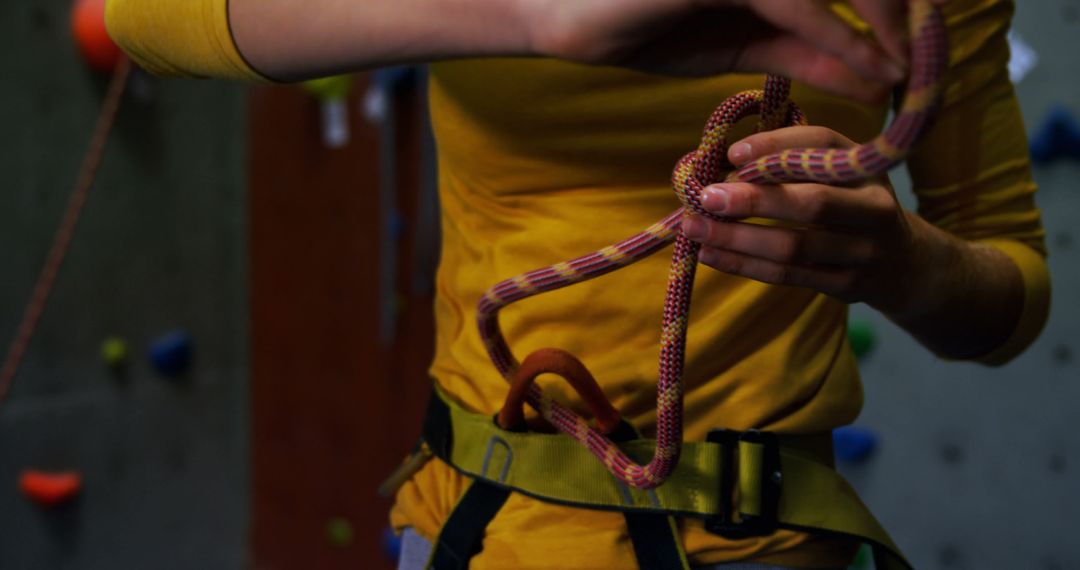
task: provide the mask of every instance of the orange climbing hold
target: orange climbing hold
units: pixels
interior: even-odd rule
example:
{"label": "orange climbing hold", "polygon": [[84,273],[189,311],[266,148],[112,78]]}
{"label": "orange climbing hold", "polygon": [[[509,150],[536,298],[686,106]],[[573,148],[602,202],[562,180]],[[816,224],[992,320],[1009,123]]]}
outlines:
{"label": "orange climbing hold", "polygon": [[22,472],[19,479],[19,487],[22,493],[38,505],[45,507],[54,507],[69,502],[77,496],[81,488],[82,482],[81,474],[74,471],[51,473],[28,469]]}

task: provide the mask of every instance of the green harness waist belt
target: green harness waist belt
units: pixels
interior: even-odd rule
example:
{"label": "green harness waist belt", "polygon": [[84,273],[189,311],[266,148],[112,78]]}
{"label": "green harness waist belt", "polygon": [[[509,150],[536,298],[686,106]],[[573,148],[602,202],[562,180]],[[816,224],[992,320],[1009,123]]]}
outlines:
{"label": "green harness waist belt", "polygon": [[[712,430],[706,442],[686,442],[677,468],[663,486],[646,491],[635,489],[618,480],[577,441],[565,435],[503,430],[491,417],[467,411],[436,388],[423,425],[423,439],[433,454],[470,478],[498,488],[511,490],[544,501],[583,508],[702,518],[708,531],[731,538],[772,534],[778,528],[849,537],[873,545],[878,570],[912,568],[848,483],[832,467],[831,435],[787,436],[754,431]],[[631,426],[623,422],[620,449],[632,456],[650,456],[656,442],[637,437]]]}

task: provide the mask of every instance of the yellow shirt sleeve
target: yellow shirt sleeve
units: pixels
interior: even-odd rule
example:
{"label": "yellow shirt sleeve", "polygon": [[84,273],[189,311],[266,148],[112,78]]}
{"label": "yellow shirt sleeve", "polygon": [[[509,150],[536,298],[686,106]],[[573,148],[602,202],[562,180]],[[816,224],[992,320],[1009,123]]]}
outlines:
{"label": "yellow shirt sleeve", "polygon": [[152,73],[164,76],[196,78],[226,78],[265,82],[269,80],[246,62],[236,47],[231,33],[228,16],[228,0],[108,0],[106,8],[106,23],[110,36],[135,62]]}
{"label": "yellow shirt sleeve", "polygon": [[1031,176],[1028,146],[1019,106],[1007,69],[1009,50],[1006,37],[1014,7],[1012,1],[952,0],[944,8],[950,33],[951,59],[943,102],[934,126],[909,159],[908,166],[919,202],[919,213],[930,222],[966,240],[998,249],[1014,262],[1023,278],[1025,304],[1011,337],[998,348],[976,360],[987,364],[1000,365],[1021,353],[1038,336],[1048,316],[1050,289],[1041,217],[1034,201],[1036,187]]}
{"label": "yellow shirt sleeve", "polygon": [[1050,305],[1050,280],[1044,253],[1036,250],[1019,241],[1010,239],[995,239],[980,241],[985,245],[998,249],[1013,261],[1021,273],[1025,289],[1023,309],[1012,334],[1003,344],[990,353],[979,358],[978,361],[993,366],[1004,364],[1024,351],[1039,335],[1047,319]]}

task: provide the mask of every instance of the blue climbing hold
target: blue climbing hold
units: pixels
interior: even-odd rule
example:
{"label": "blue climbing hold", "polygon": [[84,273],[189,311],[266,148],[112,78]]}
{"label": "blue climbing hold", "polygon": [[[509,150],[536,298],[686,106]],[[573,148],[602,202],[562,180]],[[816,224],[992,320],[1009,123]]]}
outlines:
{"label": "blue climbing hold", "polygon": [[406,221],[399,211],[394,211],[389,220],[391,237],[396,240],[400,240],[404,237],[406,228]]}
{"label": "blue climbing hold", "polygon": [[1064,106],[1054,106],[1049,112],[1041,124],[1032,135],[1030,143],[1030,152],[1033,161],[1042,163],[1063,157],[1080,159],[1080,124]]}
{"label": "blue climbing hold", "polygon": [[401,547],[401,540],[400,536],[396,535],[390,527],[386,527],[384,530],[380,539],[380,543],[384,552],[389,559],[394,562],[398,561],[400,557]]}
{"label": "blue climbing hold", "polygon": [[193,353],[191,336],[183,331],[173,331],[162,336],[151,345],[149,352],[150,359],[155,368],[163,375],[173,377],[181,375],[189,368]]}
{"label": "blue climbing hold", "polygon": [[852,463],[862,462],[869,458],[875,451],[878,443],[878,436],[870,429],[853,426],[845,426],[833,430],[833,436],[834,446],[837,458],[842,461]]}

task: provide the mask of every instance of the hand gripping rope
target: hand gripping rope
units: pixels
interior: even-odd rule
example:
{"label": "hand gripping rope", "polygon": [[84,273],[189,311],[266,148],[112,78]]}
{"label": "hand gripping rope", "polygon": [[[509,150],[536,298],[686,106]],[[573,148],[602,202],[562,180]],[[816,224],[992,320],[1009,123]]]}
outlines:
{"label": "hand gripping rope", "polygon": [[[728,131],[736,122],[756,113],[761,117],[758,131],[807,124],[801,110],[789,99],[790,79],[769,75],[764,90],[744,91],[725,100],[708,120],[700,146],[679,160],[673,172],[673,188],[684,206],[638,234],[588,255],[532,271],[500,282],[483,294],[478,307],[478,328],[495,367],[512,386],[499,418],[500,427],[508,428],[521,421],[522,398],[556,428],[583,444],[620,480],[638,489],[659,487],[676,467],[681,452],[683,400],[682,376],[689,305],[700,245],[682,236],[679,229],[683,218],[692,213],[723,221],[705,210],[701,203],[703,188],[715,182],[777,183],[806,182],[845,184],[880,176],[903,159],[929,125],[936,107],[947,62],[946,34],[942,18],[928,0],[912,0],[909,18],[912,46],[911,71],[901,109],[886,131],[870,142],[851,149],[793,149],[761,158],[733,172],[727,159]],[[647,465],[636,464],[606,436],[619,424],[619,416],[584,365],[570,353],[552,348],[537,350],[520,363],[514,357],[499,327],[498,312],[507,305],[538,294],[589,280],[643,259],[675,241],[662,322],[657,404],[658,416],[656,451]],[[541,373],[555,373],[570,381],[597,418],[597,428],[569,409],[548,397],[533,381]]]}

